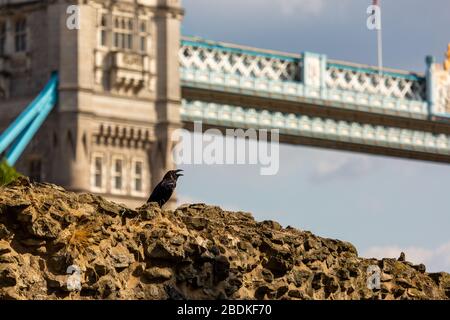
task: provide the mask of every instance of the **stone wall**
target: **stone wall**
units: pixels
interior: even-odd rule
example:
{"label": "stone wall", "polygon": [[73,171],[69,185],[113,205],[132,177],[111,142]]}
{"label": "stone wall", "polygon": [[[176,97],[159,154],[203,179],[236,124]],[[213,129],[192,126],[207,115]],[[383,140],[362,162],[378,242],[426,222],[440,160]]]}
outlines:
{"label": "stone wall", "polygon": [[[403,259],[367,259],[359,257],[354,246],[348,242],[316,236],[310,232],[282,226],[274,221],[255,221],[250,213],[225,211],[219,208],[202,204],[186,204],[173,211],[160,209],[152,204],[132,210],[91,194],[76,194],[50,184],[30,184],[27,179],[21,179],[11,185],[0,189],[0,299],[401,299],[450,299],[450,275],[446,273],[427,273],[424,265],[415,265]],[[380,288],[369,289],[367,283],[368,269],[371,265],[380,269]],[[80,271],[80,286],[77,290],[67,272],[68,268]]]}

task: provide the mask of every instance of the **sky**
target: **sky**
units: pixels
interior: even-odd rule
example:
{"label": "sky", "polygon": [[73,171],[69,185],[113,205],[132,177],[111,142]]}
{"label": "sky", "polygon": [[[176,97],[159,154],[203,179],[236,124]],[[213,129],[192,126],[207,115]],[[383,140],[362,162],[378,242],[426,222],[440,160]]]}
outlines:
{"label": "sky", "polygon": [[[426,264],[428,271],[450,271],[450,165],[328,150],[301,146],[280,145],[280,168],[278,174],[271,176],[261,176],[259,165],[180,165],[186,172],[178,187],[179,202],[197,202],[219,205],[225,209],[251,212],[257,220],[276,220],[284,226],[292,226],[302,230],[309,230],[322,237],[334,238],[352,242],[362,257],[398,257],[403,250],[408,261]],[[183,0],[186,13],[182,27],[182,34],[203,38],[295,53],[306,51],[322,53],[333,59],[376,65],[376,33],[366,28],[366,10],[371,0]],[[450,0],[382,0],[383,58],[384,66],[424,73],[426,55],[433,55],[441,63],[450,39]]]}

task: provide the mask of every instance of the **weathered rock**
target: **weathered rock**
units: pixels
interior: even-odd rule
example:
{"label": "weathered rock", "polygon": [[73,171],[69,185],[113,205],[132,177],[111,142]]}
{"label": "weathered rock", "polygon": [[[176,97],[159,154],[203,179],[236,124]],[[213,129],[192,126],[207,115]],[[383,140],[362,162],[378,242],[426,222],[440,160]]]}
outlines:
{"label": "weathered rock", "polygon": [[60,225],[50,217],[39,217],[27,227],[31,235],[33,235],[39,238],[52,239],[56,239],[61,230]]}
{"label": "weathered rock", "polygon": [[196,230],[203,230],[208,224],[208,220],[202,217],[191,217],[189,216],[185,218],[184,221],[186,224],[186,225],[190,226]]}
{"label": "weathered rock", "polygon": [[[291,227],[283,228],[279,223],[272,221],[256,222],[249,213],[224,211],[220,208],[203,204],[185,205],[174,211],[164,211],[154,204],[146,204],[134,210],[110,202],[98,196],[85,193],[78,195],[51,184],[32,184],[26,179],[20,179],[7,187],[0,189],[0,299],[401,299],[450,299],[450,275],[446,273],[426,273],[425,266],[395,259],[366,259],[358,257],[355,247],[347,242],[315,236],[311,232],[297,230]],[[367,267],[377,264],[381,269],[381,288],[372,290],[367,287]],[[68,285],[78,281],[81,287],[72,288]]]}
{"label": "weathered rock", "polygon": [[42,246],[46,244],[46,241],[44,240],[42,240],[30,238],[29,239],[25,239],[21,240],[21,244],[28,247],[38,247]]}
{"label": "weathered rock", "polygon": [[11,248],[8,242],[4,241],[5,240],[0,240],[0,256],[4,254],[6,254],[10,252],[11,252]]}
{"label": "weathered rock", "polygon": [[14,270],[12,266],[6,265],[2,264],[4,265],[0,265],[0,290],[4,287],[11,287],[16,285],[18,276],[16,271]]}
{"label": "weathered rock", "polygon": [[274,277],[271,271],[267,269],[263,269],[261,272],[262,277],[266,282],[271,283],[274,279]]}
{"label": "weathered rock", "polygon": [[129,252],[127,248],[120,244],[118,244],[118,245],[110,250],[110,255],[112,259],[113,266],[118,269],[126,268],[130,266],[134,261],[134,256]]}
{"label": "weathered rock", "polygon": [[176,262],[181,262],[184,258],[184,250],[181,248],[170,246],[169,244],[159,241],[154,244],[149,246],[146,251],[146,257],[153,259],[159,259],[171,261]]}
{"label": "weathered rock", "polygon": [[298,271],[294,271],[293,274],[293,281],[295,285],[295,286],[300,287],[305,283],[306,283],[310,280],[312,280],[313,274],[312,272],[304,270],[300,270]]}
{"label": "weathered rock", "polygon": [[425,265],[423,264],[417,264],[419,265],[414,265],[413,268],[418,271],[422,273],[425,273],[426,269]]}
{"label": "weathered rock", "polygon": [[273,230],[277,230],[278,231],[282,229],[282,227],[278,222],[269,220],[264,220],[266,221],[261,222],[261,225],[265,226]]}
{"label": "weathered rock", "polygon": [[0,240],[5,239],[3,240],[7,240],[12,236],[12,232],[11,232],[7,229],[5,225],[0,225]]}
{"label": "weathered rock", "polygon": [[213,266],[214,264],[214,268],[215,282],[219,282],[226,279],[228,277],[230,269],[230,263],[226,256],[220,256],[215,259]]}
{"label": "weathered rock", "polygon": [[152,267],[147,269],[144,272],[144,276],[149,280],[170,280],[173,274],[172,270],[169,268]]}

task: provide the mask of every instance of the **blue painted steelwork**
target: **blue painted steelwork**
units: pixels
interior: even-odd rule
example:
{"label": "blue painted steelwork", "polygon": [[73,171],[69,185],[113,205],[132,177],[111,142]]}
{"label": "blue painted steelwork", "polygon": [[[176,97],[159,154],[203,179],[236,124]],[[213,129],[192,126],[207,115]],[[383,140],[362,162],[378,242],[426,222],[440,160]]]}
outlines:
{"label": "blue painted steelwork", "polygon": [[435,112],[435,105],[436,97],[435,93],[432,69],[432,65],[436,62],[435,61],[434,57],[430,55],[426,57],[427,70],[426,75],[426,95],[428,106],[428,111],[430,115],[434,114]]}
{"label": "blue painted steelwork", "polygon": [[4,152],[7,148],[6,160],[10,165],[14,165],[24,150],[57,102],[58,82],[58,76],[55,72],[49,81],[41,92],[0,136],[0,154]]}

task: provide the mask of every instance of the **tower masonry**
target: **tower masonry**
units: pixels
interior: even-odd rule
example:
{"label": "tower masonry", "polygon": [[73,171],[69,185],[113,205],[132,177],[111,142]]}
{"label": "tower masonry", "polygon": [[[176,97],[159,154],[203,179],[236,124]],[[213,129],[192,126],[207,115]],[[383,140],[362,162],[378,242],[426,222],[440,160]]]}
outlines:
{"label": "tower masonry", "polygon": [[180,43],[180,26],[184,11],[179,0],[48,0],[42,1],[0,0],[0,130],[3,131],[40,92],[54,71],[59,73],[59,99],[57,105],[27,148],[17,164],[17,169],[35,180],[55,183],[77,192],[93,192],[114,201],[135,207],[143,203],[166,170],[174,168],[171,156],[173,147],[172,132],[181,126],[180,113],[181,96],[178,54]]}

